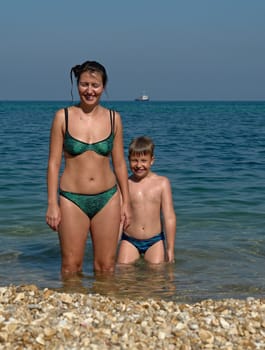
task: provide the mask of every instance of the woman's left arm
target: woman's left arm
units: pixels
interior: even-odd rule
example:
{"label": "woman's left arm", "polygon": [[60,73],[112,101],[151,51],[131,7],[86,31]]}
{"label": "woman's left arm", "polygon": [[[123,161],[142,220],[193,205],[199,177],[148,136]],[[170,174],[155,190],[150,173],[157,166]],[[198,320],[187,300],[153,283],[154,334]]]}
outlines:
{"label": "woman's left arm", "polygon": [[123,129],[120,114],[116,112],[115,115],[115,134],[113,147],[112,154],[112,158],[113,168],[117,179],[121,194],[122,198],[122,214],[121,212],[122,218],[120,219],[124,220],[124,227],[126,228],[129,226],[131,218],[131,213],[129,193],[128,184],[128,174],[127,167],[124,155],[123,134]]}

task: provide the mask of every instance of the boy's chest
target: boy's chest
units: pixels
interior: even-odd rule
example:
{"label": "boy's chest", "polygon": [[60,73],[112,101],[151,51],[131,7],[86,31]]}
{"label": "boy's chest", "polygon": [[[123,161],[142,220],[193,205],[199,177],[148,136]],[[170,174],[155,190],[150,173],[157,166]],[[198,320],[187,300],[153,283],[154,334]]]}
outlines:
{"label": "boy's chest", "polygon": [[161,203],[161,190],[155,186],[139,186],[135,185],[137,186],[132,186],[130,189],[130,194],[132,202],[136,203],[153,202],[153,203],[157,202]]}

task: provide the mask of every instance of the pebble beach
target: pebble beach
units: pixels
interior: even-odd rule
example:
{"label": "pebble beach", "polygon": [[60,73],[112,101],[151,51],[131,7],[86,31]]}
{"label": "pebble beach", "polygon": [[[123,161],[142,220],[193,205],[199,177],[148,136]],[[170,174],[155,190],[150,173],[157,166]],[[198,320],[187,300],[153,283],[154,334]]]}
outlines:
{"label": "pebble beach", "polygon": [[183,350],[196,349],[221,349],[230,350],[265,349],[265,299],[248,298],[244,299],[205,300],[192,304],[186,304],[158,299],[136,299],[107,297],[99,294],[63,293],[48,289],[40,289],[34,285],[12,286],[0,287],[0,349],[27,350],[36,349],[77,350],[88,349],[98,350],[111,349],[160,349],[169,350],[178,349]]}

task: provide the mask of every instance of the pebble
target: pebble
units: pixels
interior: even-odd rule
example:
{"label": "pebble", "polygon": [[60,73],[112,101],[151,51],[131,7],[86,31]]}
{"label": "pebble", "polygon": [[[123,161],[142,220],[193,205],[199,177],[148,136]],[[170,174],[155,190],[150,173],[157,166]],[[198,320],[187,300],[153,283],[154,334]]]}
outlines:
{"label": "pebble", "polygon": [[41,290],[34,285],[0,287],[0,350],[20,350],[24,349],[31,350],[48,349],[55,350],[82,350],[86,349],[99,350],[117,349],[124,350],[152,349],[183,350],[209,349],[228,350],[265,349],[265,299],[256,299],[251,297],[244,299],[204,300],[194,304],[182,304],[177,302],[151,299],[143,300],[122,299],[96,294],[68,293],[61,293],[47,289]]}

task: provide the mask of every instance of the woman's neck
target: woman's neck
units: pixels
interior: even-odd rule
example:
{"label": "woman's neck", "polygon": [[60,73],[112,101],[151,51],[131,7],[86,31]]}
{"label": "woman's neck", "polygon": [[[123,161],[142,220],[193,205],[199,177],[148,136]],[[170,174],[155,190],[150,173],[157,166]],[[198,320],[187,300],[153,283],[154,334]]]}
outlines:
{"label": "woman's neck", "polygon": [[80,103],[79,102],[78,107],[81,109],[83,113],[87,115],[91,115],[96,114],[96,113],[100,106],[98,104],[93,106],[88,106]]}

